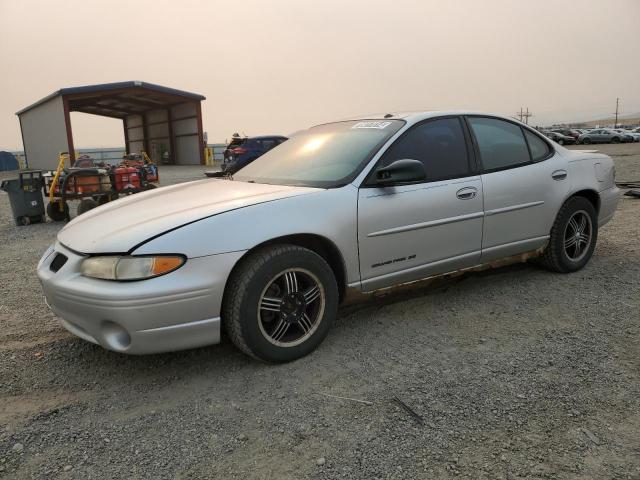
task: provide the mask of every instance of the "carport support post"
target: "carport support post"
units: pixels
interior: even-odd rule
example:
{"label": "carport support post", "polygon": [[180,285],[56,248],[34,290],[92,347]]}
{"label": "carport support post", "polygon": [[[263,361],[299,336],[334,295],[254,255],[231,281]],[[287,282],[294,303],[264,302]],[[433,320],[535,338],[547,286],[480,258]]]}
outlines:
{"label": "carport support post", "polygon": [[73,166],[75,162],[75,151],[73,141],[72,131],[69,106],[67,98],[63,96],[63,105],[65,126],[67,138],[68,150],[69,157],[70,161],[70,166]]}
{"label": "carport support post", "polygon": [[168,131],[170,146],[170,151],[169,164],[176,164],[175,158],[176,160],[175,140],[173,128],[173,123],[171,106],[166,110],[167,112]]}
{"label": "carport support post", "polygon": [[123,125],[124,136],[125,146],[125,154],[131,153],[129,151],[129,137],[127,125],[127,121],[126,117],[122,119]]}
{"label": "carport support post", "polygon": [[196,104],[197,123],[198,133],[199,150],[200,156],[200,164],[205,165],[206,163],[204,153],[205,144],[204,146],[203,126],[202,117],[201,103],[199,100]]}
{"label": "carport support post", "polygon": [[144,149],[148,156],[149,154],[150,156],[148,136],[149,138],[148,131],[146,113],[144,112],[143,111],[140,115],[142,121],[143,137],[143,145]]}

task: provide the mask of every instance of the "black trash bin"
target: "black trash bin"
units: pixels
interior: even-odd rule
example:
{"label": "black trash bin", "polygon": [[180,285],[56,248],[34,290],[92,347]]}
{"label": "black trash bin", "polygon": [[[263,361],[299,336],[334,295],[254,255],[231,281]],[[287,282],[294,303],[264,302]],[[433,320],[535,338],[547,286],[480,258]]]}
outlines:
{"label": "black trash bin", "polygon": [[42,193],[43,182],[42,171],[36,170],[19,172],[19,178],[1,181],[0,188],[8,193],[13,215],[17,225],[28,225],[33,223],[46,221],[44,204]]}

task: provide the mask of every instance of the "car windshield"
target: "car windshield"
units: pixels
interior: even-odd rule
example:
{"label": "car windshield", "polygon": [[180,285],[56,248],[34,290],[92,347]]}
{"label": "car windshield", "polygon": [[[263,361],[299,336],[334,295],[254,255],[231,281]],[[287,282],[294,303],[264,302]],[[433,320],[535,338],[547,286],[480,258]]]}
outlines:
{"label": "car windshield", "polygon": [[240,170],[233,176],[234,180],[260,183],[329,188],[343,185],[351,181],[384,143],[406,123],[400,120],[365,120],[340,122],[316,126],[294,135],[290,139],[271,150]]}

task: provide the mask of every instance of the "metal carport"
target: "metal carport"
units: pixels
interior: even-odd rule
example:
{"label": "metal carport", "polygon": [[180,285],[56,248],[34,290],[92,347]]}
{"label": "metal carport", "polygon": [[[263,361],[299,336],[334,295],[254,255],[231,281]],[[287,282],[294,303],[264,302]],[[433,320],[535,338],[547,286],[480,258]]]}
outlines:
{"label": "metal carport", "polygon": [[80,112],[119,119],[123,122],[125,150],[129,153],[138,153],[144,149],[156,163],[187,164],[204,164],[204,138],[202,122],[201,101],[206,98],[202,95],[139,81],[122,82],[67,88],[63,88],[17,112],[19,118],[26,160],[29,168],[52,169],[57,165],[58,153],[65,151],[69,152],[72,165],[76,159],[70,117],[70,112]]}

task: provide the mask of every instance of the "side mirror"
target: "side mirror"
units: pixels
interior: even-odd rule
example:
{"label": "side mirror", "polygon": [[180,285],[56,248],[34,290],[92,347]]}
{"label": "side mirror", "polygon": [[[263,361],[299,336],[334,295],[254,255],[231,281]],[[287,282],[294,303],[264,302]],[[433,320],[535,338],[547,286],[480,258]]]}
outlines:
{"label": "side mirror", "polygon": [[375,172],[376,178],[376,183],[380,186],[387,186],[399,183],[407,183],[418,182],[426,180],[426,174],[423,163],[417,160],[409,159],[401,159],[393,162],[388,166],[380,168]]}

